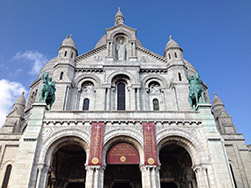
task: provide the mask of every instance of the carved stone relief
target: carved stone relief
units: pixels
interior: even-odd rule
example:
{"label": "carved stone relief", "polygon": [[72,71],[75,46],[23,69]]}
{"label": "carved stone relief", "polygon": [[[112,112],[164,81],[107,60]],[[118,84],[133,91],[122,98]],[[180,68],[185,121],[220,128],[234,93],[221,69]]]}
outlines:
{"label": "carved stone relief", "polygon": [[99,55],[95,55],[94,57],[94,61],[98,62],[102,61],[102,59]]}

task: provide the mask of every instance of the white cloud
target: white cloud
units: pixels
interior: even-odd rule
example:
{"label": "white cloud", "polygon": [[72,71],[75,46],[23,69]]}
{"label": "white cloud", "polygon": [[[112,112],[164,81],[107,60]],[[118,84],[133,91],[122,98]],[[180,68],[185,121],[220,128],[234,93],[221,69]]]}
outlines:
{"label": "white cloud", "polygon": [[3,79],[1,79],[0,82],[0,101],[1,99],[0,106],[0,126],[2,126],[4,124],[6,115],[10,112],[15,101],[21,94],[23,92],[27,93],[27,91],[23,85],[21,83],[17,82],[13,82]]}
{"label": "white cloud", "polygon": [[32,69],[32,70],[28,72],[30,74],[37,75],[40,71],[44,65],[48,60],[45,55],[39,52],[35,51],[28,50],[24,52],[19,52],[12,58],[15,60],[25,59],[26,60],[32,61],[33,64]]}

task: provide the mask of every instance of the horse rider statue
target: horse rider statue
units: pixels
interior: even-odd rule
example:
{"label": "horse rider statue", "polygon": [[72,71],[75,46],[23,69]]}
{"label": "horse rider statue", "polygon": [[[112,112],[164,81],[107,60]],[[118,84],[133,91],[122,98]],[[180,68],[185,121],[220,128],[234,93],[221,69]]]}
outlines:
{"label": "horse rider statue", "polygon": [[189,95],[188,100],[193,110],[195,105],[195,109],[196,108],[199,102],[199,98],[201,97],[202,98],[202,102],[205,103],[203,87],[201,83],[201,81],[198,73],[196,71],[192,77],[191,75],[189,79],[188,75],[186,71],[186,76],[188,81],[190,85]]}
{"label": "horse rider statue", "polygon": [[53,82],[51,77],[49,77],[49,73],[48,72],[44,72],[42,76],[43,83],[40,88],[40,102],[42,102],[42,101],[46,103],[46,105],[49,105],[49,109],[51,109],[53,102],[54,104],[55,98],[55,93],[56,89],[55,86],[55,82],[54,80]]}

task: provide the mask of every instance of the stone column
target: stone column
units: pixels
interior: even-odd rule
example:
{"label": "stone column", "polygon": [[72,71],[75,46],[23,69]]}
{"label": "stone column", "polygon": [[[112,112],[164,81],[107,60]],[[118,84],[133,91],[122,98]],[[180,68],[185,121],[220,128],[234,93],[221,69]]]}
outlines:
{"label": "stone column", "polygon": [[131,49],[130,48],[130,53],[129,60],[132,61],[137,61],[136,52],[136,41],[134,40],[130,40],[129,43],[129,45]]}
{"label": "stone column", "polygon": [[145,165],[140,168],[141,172],[142,180],[142,188],[160,188],[160,184],[159,171],[159,167],[155,165],[151,166],[152,165]]}
{"label": "stone column", "polygon": [[136,88],[137,90],[137,96],[136,94],[137,101],[137,105],[136,103],[137,107],[137,110],[140,111],[141,110],[140,107],[140,88]]}
{"label": "stone column", "polygon": [[149,168],[146,166],[141,166],[140,168],[141,172],[142,182],[142,188],[151,188],[151,181]]}
{"label": "stone column", "polygon": [[51,171],[50,165],[44,165],[43,170],[42,168],[42,172],[40,176],[40,182],[38,188],[46,188],[48,183],[49,175],[49,171]]}
{"label": "stone column", "polygon": [[200,168],[196,167],[192,169],[194,170],[197,182],[198,188],[202,187],[201,184],[200,170]]}
{"label": "stone column", "polygon": [[113,59],[113,42],[114,41],[110,40],[108,41],[107,42],[107,55],[105,59],[108,61],[112,61]]}
{"label": "stone column", "polygon": [[80,101],[80,97],[82,90],[81,88],[77,88],[77,92],[75,104],[75,110],[79,110]]}
{"label": "stone column", "polygon": [[201,187],[202,188],[210,188],[210,185],[206,171],[207,169],[206,167],[198,166],[197,165],[194,169],[196,175],[197,183],[199,188]]}
{"label": "stone column", "polygon": [[130,106],[129,104],[130,108],[129,110],[136,110],[136,95],[135,88],[131,87],[129,88],[130,98]]}
{"label": "stone column", "polygon": [[104,180],[104,167],[100,166],[93,166],[89,165],[87,166],[86,167],[86,184],[85,188],[103,188]]}
{"label": "stone column", "polygon": [[159,167],[155,165],[156,166],[151,166],[150,171],[151,169],[151,175],[152,187],[155,188],[160,188],[160,184],[159,171],[160,167]]}
{"label": "stone column", "polygon": [[94,175],[93,177],[94,173],[94,168],[93,170],[92,166],[86,166],[86,180],[85,184],[86,184],[85,188],[93,188],[93,185],[94,181],[93,183]]}
{"label": "stone column", "polygon": [[40,181],[41,179],[41,175],[43,168],[44,164],[40,164],[42,163],[38,164],[37,168],[37,172],[36,183],[35,188],[39,188]]}
{"label": "stone column", "polygon": [[107,111],[111,110],[111,88],[105,88],[107,89],[106,102],[106,110],[109,110]]}

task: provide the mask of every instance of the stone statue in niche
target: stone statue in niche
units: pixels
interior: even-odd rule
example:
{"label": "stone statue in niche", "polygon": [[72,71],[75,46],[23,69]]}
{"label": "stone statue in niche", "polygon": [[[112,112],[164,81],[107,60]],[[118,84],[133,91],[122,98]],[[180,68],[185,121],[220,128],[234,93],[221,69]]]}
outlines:
{"label": "stone statue in niche", "polygon": [[160,94],[160,85],[157,83],[154,82],[150,84],[149,87],[149,94]]}
{"label": "stone statue in niche", "polygon": [[125,60],[125,45],[123,44],[123,40],[121,39],[120,38],[119,43],[117,46],[116,51],[117,49],[118,60],[121,61]]}
{"label": "stone statue in niche", "polygon": [[82,85],[83,91],[89,93],[87,92],[92,92],[94,90],[94,86],[93,83],[89,82],[86,82]]}

